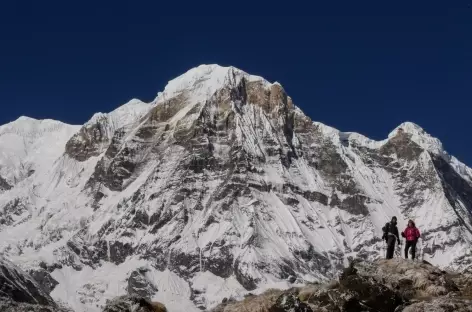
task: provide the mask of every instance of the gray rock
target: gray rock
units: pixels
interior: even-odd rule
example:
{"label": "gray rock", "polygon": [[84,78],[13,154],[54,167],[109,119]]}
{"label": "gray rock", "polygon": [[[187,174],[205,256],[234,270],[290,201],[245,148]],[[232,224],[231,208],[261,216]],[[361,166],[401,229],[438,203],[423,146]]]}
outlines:
{"label": "gray rock", "polygon": [[151,298],[159,290],[146,278],[145,274],[147,270],[145,269],[139,269],[132,272],[128,280],[127,291],[129,295],[133,295],[145,298]]}
{"label": "gray rock", "polygon": [[138,296],[130,295],[125,296],[121,296],[108,301],[107,301],[106,305],[102,311],[105,312],[167,312],[165,306],[159,303],[153,303],[144,298]]}
{"label": "gray rock", "polygon": [[32,277],[9,261],[1,257],[0,258],[0,299],[21,303],[36,304],[48,306],[55,306],[55,304],[51,297],[42,289]]}
{"label": "gray rock", "polygon": [[50,294],[59,283],[45,270],[39,269],[41,270],[31,270],[29,273],[40,286],[47,294]]}
{"label": "gray rock", "polygon": [[267,311],[272,312],[313,312],[309,305],[301,301],[295,294],[287,293],[280,295],[275,304]]}
{"label": "gray rock", "polygon": [[12,187],[12,186],[8,184],[6,180],[2,177],[0,175],[0,191],[10,190]]}
{"label": "gray rock", "polygon": [[84,161],[94,156],[98,156],[102,151],[103,145],[107,146],[111,138],[108,137],[106,131],[107,123],[108,121],[106,117],[102,117],[93,124],[82,127],[78,133],[77,133],[67,142],[65,150],[68,155],[73,158],[79,161]]}
{"label": "gray rock", "polygon": [[[72,312],[67,308],[57,305],[44,289],[43,289],[33,277],[22,270],[9,261],[0,256],[0,311],[5,312]],[[44,278],[45,284],[49,283],[46,276],[43,271],[40,275]]]}
{"label": "gray rock", "polygon": [[407,305],[398,308],[395,312],[472,312],[472,298],[455,298],[441,297],[439,298],[434,298],[429,301],[425,301],[417,302]]}

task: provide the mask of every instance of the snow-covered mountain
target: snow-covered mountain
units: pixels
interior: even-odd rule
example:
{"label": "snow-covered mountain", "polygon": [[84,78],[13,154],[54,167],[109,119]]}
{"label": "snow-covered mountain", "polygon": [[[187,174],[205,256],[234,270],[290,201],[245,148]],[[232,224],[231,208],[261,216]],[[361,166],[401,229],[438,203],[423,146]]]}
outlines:
{"label": "snow-covered mountain", "polygon": [[59,158],[64,151],[64,146],[72,134],[76,132],[79,128],[75,126],[67,125],[61,122],[50,120],[37,120],[26,117],[21,117],[15,121],[0,127],[0,144],[1,148],[0,159],[0,191],[3,185],[9,185],[2,190],[8,189],[24,180],[36,172],[45,173],[57,158]]}
{"label": "snow-covered mountain", "polygon": [[133,100],[109,114],[97,114],[81,128],[56,122],[22,118],[0,128],[0,251],[24,269],[48,281],[52,298],[68,304],[77,311],[99,311],[107,299],[127,293],[143,295],[165,303],[171,311],[197,311],[217,305],[225,297],[240,297],[249,292],[258,293],[270,287],[286,288],[292,285],[332,278],[350,257],[373,259],[384,255],[381,227],[395,214],[401,229],[411,217],[423,233],[420,255],[435,265],[461,270],[472,266],[472,170],[445,152],[441,143],[415,124],[403,123],[383,141],[374,141],[356,133],[346,133],[313,121],[298,108],[280,85],[231,67],[202,64],[170,82],[151,104]]}

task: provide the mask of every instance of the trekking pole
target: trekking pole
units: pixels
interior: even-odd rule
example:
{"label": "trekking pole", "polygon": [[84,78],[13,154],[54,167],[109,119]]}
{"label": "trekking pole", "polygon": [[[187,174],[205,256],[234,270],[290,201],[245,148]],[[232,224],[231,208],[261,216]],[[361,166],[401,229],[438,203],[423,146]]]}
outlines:
{"label": "trekking pole", "polygon": [[[421,245],[419,245],[420,246],[418,254],[418,258],[417,256],[419,262],[421,262],[425,259],[424,258],[423,248],[422,244],[423,244],[421,241]],[[418,241],[417,245],[420,243],[419,238]],[[420,260],[420,255],[421,257],[421,261]]]}
{"label": "trekking pole", "polygon": [[384,244],[383,242],[384,256],[386,259],[387,255],[387,244],[385,239],[383,240]]}

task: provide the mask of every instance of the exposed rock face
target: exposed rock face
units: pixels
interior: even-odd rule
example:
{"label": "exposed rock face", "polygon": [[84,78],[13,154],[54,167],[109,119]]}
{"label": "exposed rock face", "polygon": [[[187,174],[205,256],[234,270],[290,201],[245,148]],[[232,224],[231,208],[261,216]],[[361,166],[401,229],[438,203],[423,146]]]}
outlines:
{"label": "exposed rock face", "polygon": [[53,305],[53,300],[45,293],[42,290],[32,277],[28,275],[10,262],[0,257],[0,266],[1,270],[0,279],[0,283],[2,291],[0,294],[1,298],[6,299],[11,299],[12,301],[24,303],[46,305]]}
{"label": "exposed rock face", "polygon": [[12,186],[8,184],[6,180],[0,176],[0,192],[2,191],[9,190],[13,187]]}
{"label": "exposed rock face", "polygon": [[18,222],[26,221],[30,216],[28,209],[23,198],[16,198],[11,201],[5,204],[3,208],[3,212],[0,216],[0,228],[14,224]]}
{"label": "exposed rock face", "polygon": [[[206,65],[194,69],[171,81],[155,100],[148,104],[134,100],[108,114],[97,114],[83,126],[63,135],[60,153],[51,161],[36,160],[15,165],[23,175],[10,191],[0,193],[0,251],[29,268],[39,259],[48,258],[49,274],[60,283],[50,292],[53,297],[67,302],[82,311],[98,311],[108,298],[129,292],[166,298],[184,298],[185,310],[212,308],[224,298],[238,298],[276,283],[292,284],[328,280],[335,277],[348,259],[355,257],[372,261],[384,255],[381,228],[395,214],[402,231],[408,219],[414,219],[422,234],[417,253],[419,257],[443,268],[462,270],[472,265],[472,256],[469,252],[472,240],[472,170],[445,152],[440,142],[412,123],[404,123],[382,141],[374,141],[355,133],[345,133],[313,121],[296,106],[280,84],[272,83],[234,68]],[[152,276],[166,276],[149,284],[136,269],[147,266]],[[61,276],[69,276],[82,282],[68,285],[67,293],[59,291],[66,283]],[[30,177],[24,175],[25,169],[38,169]],[[118,286],[114,289],[107,282],[111,275]],[[54,144],[43,139],[31,146]],[[11,179],[0,167],[0,174],[10,183]],[[372,282],[353,279],[363,287]],[[72,300],[68,293],[81,294]]]}
{"label": "exposed rock face", "polygon": [[95,157],[106,151],[116,130],[138,121],[141,117],[149,111],[150,105],[137,100],[133,100],[108,114],[98,113],[75,134],[70,138],[65,147],[65,153],[74,159],[81,162],[85,161],[92,157]]}
{"label": "exposed rock face", "polygon": [[65,309],[58,307],[51,297],[45,292],[43,290],[32,277],[10,262],[2,257],[0,257],[0,311],[18,312],[29,311],[54,312],[66,311]]}
{"label": "exposed rock face", "polygon": [[129,295],[133,295],[145,298],[150,298],[158,291],[152,283],[146,278],[145,274],[147,270],[143,269],[138,269],[137,271],[133,271],[130,276],[128,280],[128,284],[127,291]]}
{"label": "exposed rock face", "polygon": [[66,149],[66,153],[74,158],[79,161],[84,161],[91,157],[98,156],[108,144],[110,139],[107,132],[107,121],[105,117],[102,117],[93,124],[85,126],[67,142]]}
{"label": "exposed rock face", "polygon": [[39,270],[33,270],[29,272],[29,273],[33,278],[47,294],[50,294],[58,284],[58,283],[55,279],[51,277],[50,273],[45,270],[41,269],[37,269]]}

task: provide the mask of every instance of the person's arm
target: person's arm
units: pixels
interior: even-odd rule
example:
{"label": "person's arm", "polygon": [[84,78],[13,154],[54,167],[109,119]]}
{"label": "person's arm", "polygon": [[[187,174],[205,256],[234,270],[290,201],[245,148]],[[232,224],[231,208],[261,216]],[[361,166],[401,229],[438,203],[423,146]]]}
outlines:
{"label": "person's arm", "polygon": [[401,242],[399,236],[398,228],[396,228],[395,232],[396,230],[396,233],[397,241],[400,246]]}
{"label": "person's arm", "polygon": [[421,237],[420,233],[418,229],[416,229],[416,240],[417,240]]}
{"label": "person's arm", "polygon": [[405,229],[402,233],[401,231],[401,236],[405,238],[406,236],[405,231],[406,231]]}

